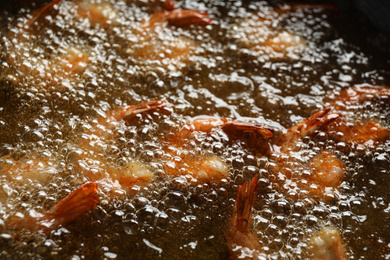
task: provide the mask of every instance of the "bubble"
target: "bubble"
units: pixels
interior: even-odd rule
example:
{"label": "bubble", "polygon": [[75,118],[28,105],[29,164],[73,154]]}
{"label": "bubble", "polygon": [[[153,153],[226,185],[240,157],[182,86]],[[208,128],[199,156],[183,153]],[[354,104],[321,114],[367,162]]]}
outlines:
{"label": "bubble", "polygon": [[[164,259],[227,258],[226,237],[238,186],[259,174],[259,191],[254,203],[251,231],[255,234],[270,259],[305,258],[307,234],[329,223],[340,228],[350,249],[348,258],[384,258],[387,235],[376,226],[386,224],[388,200],[386,195],[389,143],[354,145],[332,139],[345,137],[345,133],[320,131],[298,143],[296,156],[256,155],[239,142],[230,142],[223,134],[201,135],[188,143],[191,156],[217,154],[229,165],[229,176],[218,183],[198,183],[180,177],[166,178],[164,141],[190,117],[200,115],[212,115],[266,124],[275,129],[274,138],[324,105],[326,97],[333,98],[341,88],[357,84],[387,85],[388,71],[374,55],[380,48],[363,48],[355,38],[374,39],[376,37],[360,37],[365,26],[358,26],[358,34],[342,18],[335,25],[331,11],[315,8],[281,11],[265,2],[179,1],[177,9],[206,10],[215,22],[205,27],[195,25],[185,28],[167,25],[147,33],[141,31],[141,24],[151,13],[164,8],[162,2],[157,7],[146,1],[119,2],[107,1],[115,13],[115,21],[103,26],[92,24],[90,18],[81,18],[78,3],[63,1],[28,28],[32,14],[29,8],[23,8],[14,16],[7,12],[1,19],[2,35],[0,42],[5,52],[1,52],[0,129],[1,154],[17,161],[27,158],[49,158],[48,182],[30,177],[24,179],[18,170],[7,171],[0,178],[0,220],[15,212],[45,212],[77,188],[89,181],[98,181],[100,201],[94,211],[71,224],[47,234],[29,232],[2,234],[7,247],[4,258],[70,256],[84,258],[92,254],[101,258],[122,257],[130,253],[135,258],[156,258],[156,250],[144,245],[144,239],[163,251],[157,255]],[[346,164],[346,174],[340,187],[332,193],[320,197],[321,187],[313,184],[307,162],[324,149],[330,150]],[[102,115],[123,106],[161,98],[169,100],[174,106],[167,111],[139,116],[131,124],[122,122],[112,129],[103,122]],[[154,177],[153,182],[146,186],[135,186],[128,189],[111,177],[120,173],[125,166],[134,161],[144,164]],[[352,105],[343,116],[365,119],[375,117],[388,124],[388,108],[385,102],[374,100],[361,105]],[[66,54],[71,47],[88,57],[82,63],[73,65]],[[280,43],[290,45],[284,52],[276,49]],[[364,238],[374,234],[377,242],[369,242]],[[380,247],[377,254],[363,248],[375,248]],[[175,59],[176,50],[183,50],[183,55]],[[267,38],[272,49],[262,46]],[[8,236],[19,238],[12,242]],[[142,57],[142,51],[150,51]]]}

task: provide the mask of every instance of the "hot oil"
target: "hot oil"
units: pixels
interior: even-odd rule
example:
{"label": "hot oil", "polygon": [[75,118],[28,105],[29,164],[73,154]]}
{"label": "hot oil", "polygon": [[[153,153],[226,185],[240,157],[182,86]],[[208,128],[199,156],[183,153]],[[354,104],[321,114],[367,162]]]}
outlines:
{"label": "hot oil", "polygon": [[[255,202],[251,228],[263,246],[262,250],[274,259],[308,258],[308,238],[324,226],[334,226],[342,233],[349,258],[385,258],[389,256],[389,238],[385,228],[389,221],[388,173],[389,165],[389,140],[372,148],[350,147],[329,138],[327,133],[319,133],[314,137],[303,140],[299,154],[301,158],[291,171],[307,171],[307,161],[324,148],[334,152],[347,166],[338,200],[328,202],[317,201],[287,179],[279,178],[278,154],[267,156],[258,154],[239,141],[228,142],[224,134],[202,135],[188,144],[191,153],[201,159],[203,154],[220,156],[230,167],[229,178],[221,183],[192,183],[184,178],[166,178],[163,164],[166,153],[163,142],[191,117],[199,115],[215,115],[264,124],[275,129],[275,136],[324,106],[326,98],[351,85],[364,83],[388,86],[389,71],[377,70],[375,57],[360,48],[360,44],[339,36],[335,21],[343,20],[332,10],[318,8],[283,12],[266,2],[185,1],[179,3],[182,9],[206,10],[215,21],[212,25],[181,28],[166,26],[146,33],[140,29],[143,20],[158,9],[155,5],[145,1],[109,2],[115,13],[109,26],[93,24],[79,14],[79,3],[64,1],[28,27],[31,10],[21,10],[18,15],[7,18],[2,35],[1,104],[1,175],[0,227],[3,258],[72,256],[77,257],[192,259],[228,259],[226,237],[238,186],[260,173],[260,190]],[[115,191],[102,184],[99,203],[95,210],[69,225],[52,231],[48,234],[39,231],[11,230],[6,225],[8,216],[43,213],[65,196],[90,180],[88,171],[100,167],[120,169],[132,161],[142,162],[153,174],[156,180],[136,191]],[[107,138],[93,146],[81,146],[82,142],[105,113],[116,108],[153,99],[165,99],[174,105],[170,114],[157,112],[152,115],[143,115],[131,125],[121,124],[109,133]],[[373,102],[348,109],[359,118],[375,117],[388,126],[389,107]],[[86,62],[74,72],[63,62],[71,47],[88,57]],[[30,162],[42,164],[48,176],[42,181],[19,170]],[[182,45],[190,49],[189,54],[177,59],[171,58],[164,46]],[[266,37],[272,44],[287,37],[292,42],[286,51],[275,52],[264,44]],[[81,158],[91,162],[84,168],[78,167],[76,160]]]}

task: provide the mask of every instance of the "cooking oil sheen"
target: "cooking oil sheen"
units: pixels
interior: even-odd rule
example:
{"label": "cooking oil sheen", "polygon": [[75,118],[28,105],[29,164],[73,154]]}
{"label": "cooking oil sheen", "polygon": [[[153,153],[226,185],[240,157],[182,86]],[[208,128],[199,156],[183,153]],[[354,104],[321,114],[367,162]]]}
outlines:
{"label": "cooking oil sheen", "polygon": [[[229,259],[226,238],[238,187],[259,173],[259,191],[254,204],[251,231],[256,235],[269,259],[310,259],[308,244],[311,235],[325,226],[335,226],[342,236],[349,259],[385,259],[390,257],[390,239],[388,230],[390,211],[389,183],[390,179],[390,140],[374,145],[351,145],[331,138],[331,134],[323,131],[298,143],[299,148],[281,170],[281,155],[276,151],[266,154],[258,153],[238,140],[231,140],[221,131],[198,135],[186,143],[185,152],[198,161],[212,154],[227,163],[229,176],[220,182],[193,183],[183,176],[169,177],[165,171],[165,163],[172,159],[164,146],[190,118],[201,115],[225,117],[263,125],[274,130],[274,138],[264,145],[270,145],[292,126],[322,108],[344,88],[355,85],[389,85],[388,62],[380,50],[371,50],[363,40],[355,42],[360,32],[343,25],[349,18],[328,7],[291,8],[281,1],[179,1],[176,8],[206,11],[213,20],[212,24],[181,27],[168,25],[145,27],[145,19],[164,8],[163,1],[86,1],[62,1],[37,17],[36,11],[42,3],[21,8],[16,14],[4,11],[1,28],[0,111],[0,256],[4,259],[28,258],[185,259]],[[60,200],[97,175],[97,169],[118,172],[132,164],[151,173],[154,180],[145,186],[113,189],[110,185],[99,185],[99,201],[95,209],[70,224],[47,233],[6,226],[9,216],[33,216],[47,211]],[[283,177],[287,171],[298,177],[310,171],[309,161],[324,149],[330,151],[345,164],[345,174],[335,199],[328,201],[314,198],[300,185],[305,179]],[[139,115],[129,124],[122,121],[107,130],[101,122],[112,110],[160,98],[172,104],[168,113],[161,111]],[[390,111],[387,100],[373,100],[362,104],[346,106],[346,113],[353,122],[375,118],[388,128]],[[101,12],[96,20],[90,17],[92,12]]]}

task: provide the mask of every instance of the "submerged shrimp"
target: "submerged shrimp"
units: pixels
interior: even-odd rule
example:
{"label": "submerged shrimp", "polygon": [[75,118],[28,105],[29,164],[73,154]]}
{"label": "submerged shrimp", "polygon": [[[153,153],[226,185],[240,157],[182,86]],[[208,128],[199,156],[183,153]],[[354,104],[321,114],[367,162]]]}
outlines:
{"label": "submerged shrimp", "polygon": [[155,112],[170,113],[169,107],[172,105],[163,100],[158,100],[154,101],[150,101],[135,105],[120,108],[115,110],[109,111],[106,115],[99,118],[97,123],[87,132],[83,134],[83,141],[80,146],[82,150],[75,163],[78,170],[84,173],[93,181],[98,181],[103,184],[129,191],[135,191],[137,187],[146,185],[155,178],[154,174],[145,163],[135,160],[129,162],[123,166],[112,165],[107,159],[106,150],[109,142],[116,138],[115,130],[122,124],[131,125],[137,117],[143,114],[152,114]]}
{"label": "submerged shrimp", "polygon": [[310,238],[309,245],[309,251],[312,259],[325,260],[347,260],[346,251],[342,239],[338,231],[333,227],[323,227],[320,231],[316,233]]}
{"label": "submerged shrimp", "polygon": [[[367,147],[374,147],[384,142],[390,138],[390,129],[382,124],[378,119],[372,118],[361,121],[357,121],[353,118],[346,116],[344,116],[325,127],[325,131],[329,133],[330,137],[339,141],[355,145],[363,145]],[[348,106],[358,105],[368,101],[375,101],[375,100],[388,102],[390,99],[390,88],[383,86],[352,86],[341,90],[340,94],[335,97],[330,103],[337,112],[347,114],[343,112],[347,110]]]}
{"label": "submerged shrimp", "polygon": [[[250,228],[253,204],[257,194],[257,184],[258,174],[252,178],[250,183],[245,182],[242,186],[239,187],[228,232],[226,238],[231,259],[267,259],[267,256],[264,252],[258,238],[251,232]],[[334,227],[325,227],[319,232],[315,234],[310,238],[309,245],[309,253],[313,259],[326,259],[339,260],[346,259],[345,249],[339,232]]]}
{"label": "submerged shrimp", "polygon": [[339,95],[338,95],[332,100],[330,100],[330,104],[334,106],[337,110],[345,109],[345,105],[360,104],[366,101],[379,100],[383,100],[390,101],[390,88],[386,86],[351,86],[341,90]]}
{"label": "submerged shrimp", "polygon": [[285,18],[292,12],[299,10],[308,10],[317,9],[334,11],[335,8],[328,5],[311,5],[293,4],[291,5],[285,5],[277,7],[272,10],[265,11],[255,14],[251,14],[240,22],[234,27],[236,41],[240,48],[246,49],[255,56],[261,56],[261,58],[267,58],[274,60],[286,59],[289,60],[298,58],[297,55],[307,48],[307,41],[300,35],[284,30],[277,29]]}
{"label": "submerged shrimp", "polygon": [[212,23],[212,20],[207,13],[195,10],[189,10],[173,9],[176,5],[169,1],[166,5],[167,10],[163,11],[158,11],[151,15],[143,21],[137,29],[135,34],[136,38],[134,42],[126,49],[126,54],[142,62],[144,61],[151,65],[161,66],[170,70],[177,70],[185,67],[189,62],[189,57],[197,52],[198,46],[194,40],[183,36],[176,36],[172,34],[166,29],[168,25],[178,27],[187,27],[191,25],[197,25],[204,26]]}
{"label": "submerged shrimp", "polygon": [[31,231],[38,231],[46,233],[61,226],[64,226],[74,221],[94,208],[99,200],[99,197],[97,189],[98,187],[96,183],[87,183],[71,193],[56,204],[44,213],[39,213],[35,211],[29,212],[29,215],[17,214],[8,217],[5,222],[8,229],[27,229]]}
{"label": "submerged shrimp", "polygon": [[18,160],[13,159],[9,154],[0,158],[1,162],[0,167],[0,175],[7,175],[8,182],[12,183],[19,182],[27,184],[31,182],[37,182],[43,185],[47,185],[51,181],[52,177],[56,175],[58,171],[53,162],[52,162],[47,158],[29,158]]}
{"label": "submerged shrimp", "polygon": [[166,155],[164,168],[167,175],[172,176],[184,176],[192,182],[217,182],[229,176],[229,167],[220,157],[213,154],[203,154],[193,153],[190,144],[193,139],[202,134],[207,134],[220,133],[226,135],[228,142],[235,140],[242,141],[248,147],[255,149],[265,155],[269,153],[269,146],[268,141],[273,135],[271,131],[260,125],[224,118],[212,116],[199,116],[191,119],[183,126],[172,134],[169,138],[164,141],[164,148]]}
{"label": "submerged shrimp", "polygon": [[[339,118],[340,114],[332,112],[331,108],[325,108],[313,114],[314,115],[300,122],[293,126],[284,134],[279,137],[276,142],[275,150],[280,152],[280,158],[278,162],[279,170],[289,179],[296,179],[299,189],[308,191],[313,195],[324,200],[334,199],[334,196],[338,187],[341,183],[345,172],[345,164],[330,152],[325,150],[308,161],[300,163],[300,153],[298,145],[304,138],[312,135],[318,130],[330,124]],[[295,169],[298,162],[304,168],[302,169]],[[304,173],[304,169],[305,169],[310,173]]]}
{"label": "submerged shrimp", "polygon": [[[25,18],[19,28],[12,28],[8,37],[9,41],[5,43],[8,50],[8,54],[6,58],[7,62],[10,66],[9,78],[12,82],[17,83],[25,77],[30,77],[33,81],[38,80],[43,81],[33,86],[40,92],[55,90],[59,90],[59,83],[63,80],[80,76],[86,69],[90,61],[90,54],[82,48],[75,46],[69,45],[57,50],[57,53],[47,54],[52,52],[46,51],[35,45],[43,31],[50,29],[45,27],[45,23],[43,18],[49,15],[53,15],[56,11],[55,7],[61,4],[61,0],[56,0],[51,2],[43,7],[33,11],[30,17]],[[12,75],[16,72],[16,76]]]}
{"label": "submerged shrimp", "polygon": [[110,3],[106,2],[102,2],[94,3],[88,0],[86,1],[81,1],[78,5],[77,11],[79,15],[83,18],[88,20],[91,26],[101,25],[103,28],[107,28],[115,24],[118,14]]}
{"label": "submerged shrimp", "polygon": [[[173,177],[184,176],[193,183],[204,182],[217,182],[229,176],[229,167],[223,159],[215,154],[205,153],[200,154],[192,151],[190,143],[200,134],[207,134],[220,132],[225,134],[231,140],[240,140],[249,146],[261,147],[260,151],[267,154],[270,148],[267,142],[272,136],[271,131],[259,125],[232,120],[224,118],[203,116],[194,118],[178,130],[169,133],[169,137],[161,141],[165,154],[163,164],[166,176],[160,177]],[[117,137],[113,133],[118,126],[123,123],[130,125],[142,114],[151,114],[155,112],[170,113],[171,104],[163,100],[155,100],[107,112],[107,116],[101,117],[89,133],[85,133],[81,147],[84,151],[77,159],[77,168],[82,172],[86,172],[90,180],[108,182],[115,186],[115,183],[125,190],[137,189],[135,186],[144,186],[154,179],[155,174],[142,162],[135,160],[122,167],[109,167],[110,163],[106,161],[105,151],[108,142]]]}

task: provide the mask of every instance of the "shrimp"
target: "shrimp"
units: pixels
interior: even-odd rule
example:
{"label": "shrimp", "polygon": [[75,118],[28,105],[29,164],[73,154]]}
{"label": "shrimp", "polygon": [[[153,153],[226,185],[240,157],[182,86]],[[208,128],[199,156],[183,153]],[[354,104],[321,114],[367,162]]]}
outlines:
{"label": "shrimp", "polygon": [[166,174],[170,176],[185,176],[193,182],[218,182],[223,179],[226,179],[229,175],[229,169],[225,162],[219,157],[213,154],[207,155],[193,154],[189,146],[190,141],[201,134],[211,134],[219,131],[227,136],[229,141],[236,140],[241,140],[247,147],[256,148],[263,154],[268,154],[270,148],[267,142],[273,135],[271,130],[267,129],[260,125],[224,118],[213,116],[199,116],[191,119],[183,126],[172,134],[168,139],[164,141],[165,150],[167,154],[167,158],[164,167]]}
{"label": "shrimp", "polygon": [[47,185],[51,180],[54,175],[58,173],[58,171],[53,163],[47,158],[29,158],[18,160],[13,159],[9,154],[0,158],[1,160],[0,175],[7,175],[9,182],[19,182],[24,183],[37,182],[43,185]]}
{"label": "shrimp", "polygon": [[274,60],[290,60],[298,58],[297,54],[306,49],[308,44],[306,39],[300,35],[289,32],[286,30],[276,30],[277,24],[279,24],[292,12],[299,10],[319,9],[333,11],[336,9],[332,6],[328,5],[307,5],[294,4],[290,5],[284,5],[265,12],[260,12],[255,15],[251,14],[246,18],[241,21],[234,27],[236,43],[242,48],[249,50],[249,52],[256,56],[261,56],[261,58],[268,58]]}
{"label": "shrimp", "polygon": [[198,25],[203,26],[212,24],[212,20],[207,13],[195,10],[189,10],[173,9],[176,5],[171,1],[165,4],[168,10],[162,11],[158,11],[151,15],[143,21],[137,29],[135,35],[137,39],[136,42],[129,45],[126,50],[126,54],[141,62],[146,62],[150,64],[155,64],[171,70],[177,70],[185,67],[189,62],[189,57],[196,52],[198,46],[195,41],[187,37],[171,35],[165,28],[169,25],[179,27],[187,27],[191,25]]}
{"label": "shrimp", "polygon": [[306,190],[316,197],[326,200],[333,199],[338,187],[341,183],[345,172],[345,164],[329,151],[324,150],[310,160],[306,162],[305,168],[309,170],[310,174],[301,175],[303,171],[293,171],[296,166],[296,155],[299,151],[297,144],[305,137],[311,136],[318,130],[330,124],[339,118],[340,114],[333,112],[331,108],[324,108],[318,111],[308,118],[291,127],[286,133],[277,138],[275,150],[280,152],[281,158],[278,162],[278,166],[287,178],[296,179],[300,189]]}
{"label": "shrimp", "polygon": [[32,12],[32,18],[28,20],[28,28],[31,29],[33,24],[43,17],[46,13],[52,10],[54,6],[59,5],[61,2],[61,0],[55,0],[47,4],[41,8],[38,9]]}
{"label": "shrimp", "polygon": [[367,121],[355,122],[349,122],[344,118],[339,120],[338,120],[326,127],[325,129],[331,138],[338,140],[338,141],[356,145],[363,145],[366,147],[374,147],[384,142],[390,138],[390,131],[387,127],[383,126],[381,122],[375,118],[371,118]]}
{"label": "shrimp", "polygon": [[[62,90],[57,83],[62,80],[77,77],[83,74],[90,62],[90,54],[81,48],[71,45],[67,46],[55,53],[48,55],[49,52],[42,50],[34,45],[41,32],[41,27],[45,25],[43,18],[50,14],[55,14],[55,7],[61,4],[61,0],[56,0],[32,12],[30,17],[25,18],[20,29],[16,28],[11,29],[8,38],[11,41],[5,42],[9,53],[6,58],[7,62],[10,66],[9,79],[15,83],[22,81],[24,77],[28,77],[34,80],[40,80],[44,84],[34,84],[34,86],[39,92],[43,92],[55,90]],[[17,77],[12,75],[16,73]]]}
{"label": "shrimp", "polygon": [[[357,122],[351,118],[343,117],[325,127],[325,131],[329,133],[330,137],[339,141],[355,145],[363,145],[367,147],[374,147],[384,142],[390,138],[390,129],[386,127],[378,120],[374,118],[371,118],[367,120]],[[344,111],[348,105],[356,105],[366,102],[364,101],[378,100],[389,101],[390,93],[390,88],[383,86],[354,86],[342,89],[339,95],[329,102],[336,111]]]}
{"label": "shrimp", "polygon": [[116,20],[118,15],[111,4],[106,2],[92,3],[84,1],[79,4],[79,5],[77,10],[79,15],[84,18],[88,19],[92,27],[93,26],[99,25],[105,28],[107,28],[116,23]]}
{"label": "shrimp", "polygon": [[97,183],[92,182],[84,185],[71,193],[56,204],[44,213],[32,212],[34,213],[26,216],[22,214],[17,214],[9,217],[5,220],[8,229],[19,229],[23,228],[33,232],[36,231],[47,233],[62,226],[64,226],[76,220],[93,209],[96,205],[99,199]]}
{"label": "shrimp", "polygon": [[281,147],[280,150],[283,153],[287,153],[290,151],[297,151],[297,143],[305,137],[310,136],[316,131],[329,124],[341,116],[339,113],[333,113],[331,108],[324,108],[319,111],[315,112],[312,116],[300,122],[293,126],[284,134],[280,136],[276,142]]}
{"label": "shrimp", "polygon": [[224,118],[213,116],[198,116],[193,118],[192,118],[183,126],[170,138],[169,142],[178,146],[183,146],[187,139],[195,136],[200,133],[210,133],[221,130],[232,140],[241,140],[249,147],[263,150],[263,154],[268,154],[270,148],[264,145],[264,141],[270,139],[273,135],[272,130],[261,125]]}
{"label": "shrimp", "polygon": [[238,192],[235,203],[228,232],[226,238],[231,259],[258,259],[261,257],[266,257],[262,249],[262,247],[257,237],[251,233],[250,228],[253,203],[257,194],[257,183],[258,175],[255,175],[252,179],[250,183],[246,182],[238,188]]}
{"label": "shrimp", "polygon": [[169,11],[165,11],[157,12],[151,15],[141,24],[140,29],[149,29],[154,28],[158,26],[162,26],[166,23],[173,26],[180,27],[185,27],[189,26],[193,24],[203,26],[211,24],[213,20],[208,16],[207,12],[205,12],[194,10],[173,10]]}
{"label": "shrimp", "polygon": [[[255,175],[252,179],[250,183],[246,182],[238,188],[238,192],[235,203],[228,232],[226,237],[229,253],[232,259],[267,259],[267,256],[264,252],[258,238],[251,232],[250,228],[253,204],[257,194],[257,183],[258,175]],[[346,254],[344,244],[340,235],[336,228],[332,227],[326,227],[314,234],[309,240],[308,245],[308,252],[310,255],[311,259],[336,260],[346,259]]]}
{"label": "shrimp", "polygon": [[[191,119],[177,131],[171,130],[167,138],[160,140],[166,155],[162,159],[166,176],[161,177],[173,177],[184,176],[193,183],[216,182],[229,177],[229,167],[222,158],[213,154],[201,154],[193,152],[190,144],[192,140],[201,134],[210,134],[220,132],[226,135],[229,140],[240,140],[249,147],[262,147],[257,150],[265,154],[269,153],[270,148],[267,142],[273,135],[271,130],[267,129],[260,125],[242,122],[225,118],[206,116],[199,116]],[[169,109],[172,105],[165,100],[154,100],[108,112],[106,116],[99,118],[98,123],[90,132],[84,134],[84,140],[80,146],[83,150],[87,150],[88,155],[84,154],[77,159],[78,171],[86,172],[91,181],[109,180],[113,183],[118,183],[123,189],[128,190],[137,185],[144,186],[154,179],[154,175],[143,162],[134,161],[123,167],[106,167],[110,164],[105,161],[104,151],[108,141],[116,137],[112,132],[122,123],[132,125],[140,114],[153,114],[153,112],[172,113]]]}
{"label": "shrimp", "polygon": [[334,106],[336,110],[337,109],[344,109],[346,104],[360,104],[366,101],[377,100],[385,100],[390,101],[390,88],[386,86],[350,86],[352,87],[345,88],[341,90],[340,94],[336,96],[333,100],[330,100],[330,104]]}
{"label": "shrimp", "polygon": [[132,192],[138,187],[148,185],[154,178],[154,174],[144,163],[134,160],[121,167],[111,166],[106,157],[105,150],[109,141],[117,137],[113,132],[121,123],[132,124],[137,117],[143,114],[152,114],[158,111],[164,113],[170,113],[171,104],[164,100],[154,100],[135,105],[119,108],[115,110],[109,111],[106,115],[99,118],[97,123],[90,131],[83,134],[83,140],[80,145],[83,151],[76,159],[75,164],[77,171],[87,174],[90,180],[99,182],[102,184]]}
{"label": "shrimp", "polygon": [[[307,136],[311,136],[317,130],[325,131],[330,137],[339,141],[355,145],[362,145],[372,147],[384,142],[390,138],[390,130],[384,126],[376,119],[371,118],[365,121],[360,122],[356,122],[352,119],[345,117],[343,113],[347,106],[360,104],[366,101],[377,100],[388,100],[390,96],[390,88],[382,86],[376,86],[372,87],[364,86],[353,86],[342,90],[338,96],[329,102],[330,106],[319,111],[314,114],[309,118],[298,123],[289,129],[286,134],[281,135],[277,141],[278,148],[281,154],[287,155],[288,159],[280,159],[279,166],[288,178],[300,176],[292,176],[287,166],[294,168],[294,154],[298,149],[297,147],[298,141]],[[310,171],[310,176],[305,175],[306,182],[300,182],[300,188],[310,190],[311,194],[318,197],[322,197],[326,200],[332,198],[338,187],[341,183],[345,172],[345,164],[329,151],[324,150],[308,161],[306,166]]]}
{"label": "shrimp", "polygon": [[325,260],[343,260],[347,259],[346,252],[342,239],[338,231],[333,227],[323,227],[320,231],[316,233],[310,238],[309,245],[309,250],[312,259]]}

